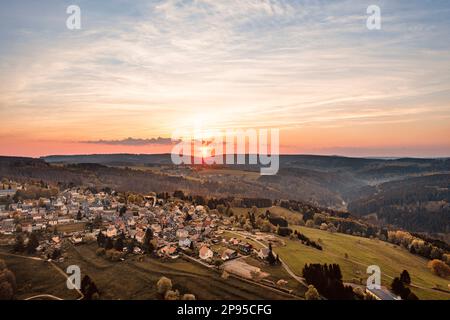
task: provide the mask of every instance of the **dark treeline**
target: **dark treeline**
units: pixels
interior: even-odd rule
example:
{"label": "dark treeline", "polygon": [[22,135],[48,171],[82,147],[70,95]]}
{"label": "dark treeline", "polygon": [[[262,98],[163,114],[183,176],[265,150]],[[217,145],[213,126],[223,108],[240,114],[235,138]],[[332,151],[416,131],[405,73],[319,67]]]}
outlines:
{"label": "dark treeline", "polygon": [[422,234],[418,233],[411,233],[412,236],[416,237],[425,241],[436,247],[441,249],[446,252],[450,252],[450,245],[447,243],[441,240],[432,238]]}
{"label": "dark treeline", "polygon": [[350,213],[345,211],[339,211],[328,208],[324,208],[315,206],[307,203],[295,200],[279,200],[278,203],[281,207],[292,210],[299,211],[311,218],[319,209],[321,213],[325,213],[331,216],[341,217],[342,218],[346,218],[350,216]]}
{"label": "dark treeline", "polygon": [[307,237],[307,236],[296,230],[295,229],[294,234],[302,243],[302,244],[315,248],[319,250],[323,250],[322,246],[316,242]]}
{"label": "dark treeline", "polygon": [[303,270],[303,276],[308,284],[312,284],[319,292],[322,295],[326,298],[332,300],[351,300],[356,299],[351,286],[344,286],[342,279],[342,273],[338,264],[323,264],[325,265],[317,264],[306,264]]}

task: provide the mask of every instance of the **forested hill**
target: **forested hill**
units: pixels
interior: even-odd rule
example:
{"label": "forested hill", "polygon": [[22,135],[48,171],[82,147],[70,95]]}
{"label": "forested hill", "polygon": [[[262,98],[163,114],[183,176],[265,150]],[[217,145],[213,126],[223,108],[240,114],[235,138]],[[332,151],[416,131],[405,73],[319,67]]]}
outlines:
{"label": "forested hill", "polygon": [[56,183],[95,186],[107,186],[124,191],[147,192],[157,190],[171,192],[180,189],[192,194],[219,196],[260,197],[272,199],[292,199],[338,210],[348,210],[361,217],[369,216],[383,222],[406,228],[411,231],[442,232],[449,232],[449,203],[450,159],[372,159],[306,155],[280,155],[280,168],[277,176],[259,176],[259,169],[249,165],[209,167],[202,166],[190,167],[172,165],[169,154],[147,155],[119,154],[110,155],[91,155],[51,156],[38,159],[14,157],[0,157],[0,173],[2,177],[25,179],[46,180]]}
{"label": "forested hill", "polygon": [[375,192],[369,192],[357,200],[351,202],[348,208],[352,212],[362,215],[376,214],[377,218],[385,222],[403,227],[409,230],[416,231],[439,232],[450,233],[450,174],[437,174],[383,183],[375,188]]}

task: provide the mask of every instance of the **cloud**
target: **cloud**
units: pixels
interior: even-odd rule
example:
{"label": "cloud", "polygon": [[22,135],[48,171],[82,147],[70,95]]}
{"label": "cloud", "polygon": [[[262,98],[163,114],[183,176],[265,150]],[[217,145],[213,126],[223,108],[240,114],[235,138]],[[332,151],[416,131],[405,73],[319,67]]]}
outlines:
{"label": "cloud", "polygon": [[93,144],[112,145],[137,146],[150,145],[170,145],[176,142],[171,140],[171,138],[164,138],[162,137],[146,139],[128,137],[128,138],[120,140],[103,140],[103,139],[92,141],[81,141],[81,143]]}

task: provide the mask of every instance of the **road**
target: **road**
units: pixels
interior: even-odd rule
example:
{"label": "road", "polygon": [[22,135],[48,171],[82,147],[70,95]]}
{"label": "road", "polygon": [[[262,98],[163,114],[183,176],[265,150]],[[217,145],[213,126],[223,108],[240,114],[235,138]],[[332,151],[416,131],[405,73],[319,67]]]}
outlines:
{"label": "road", "polygon": [[25,300],[33,300],[37,299],[42,300],[39,298],[49,298],[53,300],[63,300],[63,299],[53,295],[47,294],[43,294],[34,296],[24,299]]}
{"label": "road", "polygon": [[205,267],[210,268],[208,269],[212,269],[215,267],[211,265],[204,262],[199,259],[192,257],[183,253],[182,252],[183,257],[185,257],[192,261],[193,261],[200,264]]}

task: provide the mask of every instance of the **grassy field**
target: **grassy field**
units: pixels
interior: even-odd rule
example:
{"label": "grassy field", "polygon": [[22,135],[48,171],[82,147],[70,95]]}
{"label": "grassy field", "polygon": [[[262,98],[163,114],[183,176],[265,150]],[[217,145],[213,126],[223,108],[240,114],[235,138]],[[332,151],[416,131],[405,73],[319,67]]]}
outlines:
{"label": "grassy field", "polygon": [[76,264],[80,266],[82,271],[92,278],[101,292],[102,299],[155,299],[159,298],[156,291],[156,283],[162,275],[168,277],[172,280],[175,289],[177,289],[182,293],[194,293],[198,299],[282,299],[287,297],[233,278],[222,279],[219,273],[207,269],[192,262],[180,259],[167,261],[141,256],[132,256],[121,262],[111,262],[95,255],[96,244],[71,247],[66,264]]}
{"label": "grassy field", "polygon": [[413,285],[411,289],[421,299],[450,299],[450,294],[432,289],[437,286],[447,290],[450,281],[434,275],[427,267],[428,260],[412,254],[406,250],[383,241],[375,240],[337,233],[331,233],[321,230],[303,227],[293,227],[315,241],[320,243],[323,247],[322,251],[303,245],[299,242],[285,238],[286,246],[278,247],[274,249],[296,274],[301,275],[302,269],[305,263],[339,263],[343,272],[344,281],[352,282],[356,279],[361,278],[364,284],[367,278],[366,270],[369,265],[377,265],[381,268],[382,276],[382,284],[389,287],[393,278],[398,276],[405,268],[410,273]]}
{"label": "grassy field", "polygon": [[16,276],[17,289],[16,298],[20,300],[43,294],[51,294],[63,299],[72,300],[79,298],[79,294],[73,290],[68,290],[66,284],[66,278],[55,269],[52,265],[47,262],[34,260],[8,255],[3,252],[0,252],[0,259],[4,260],[9,268]]}
{"label": "grassy field", "polygon": [[86,223],[84,222],[74,222],[76,223],[61,224],[54,227],[52,228],[56,228],[58,232],[69,232],[67,233],[83,231],[85,230]]}
{"label": "grassy field", "polygon": [[[89,275],[97,286],[100,292],[101,299],[136,299],[140,300],[159,299],[156,289],[156,283],[162,275],[171,279],[175,288],[182,293],[194,293],[198,299],[254,299],[258,300],[269,299],[286,299],[290,297],[234,278],[222,279],[219,273],[189,261],[181,259],[165,261],[143,256],[130,256],[125,261],[117,262],[112,262],[94,254],[97,248],[96,244],[73,246],[68,244],[64,263],[56,263],[63,271],[70,265],[77,265],[81,268],[82,276]],[[66,299],[76,299],[79,295],[65,287],[65,278],[57,273],[48,263],[15,257],[1,256],[16,275],[19,286],[18,298],[22,299],[37,294],[51,294]]]}

